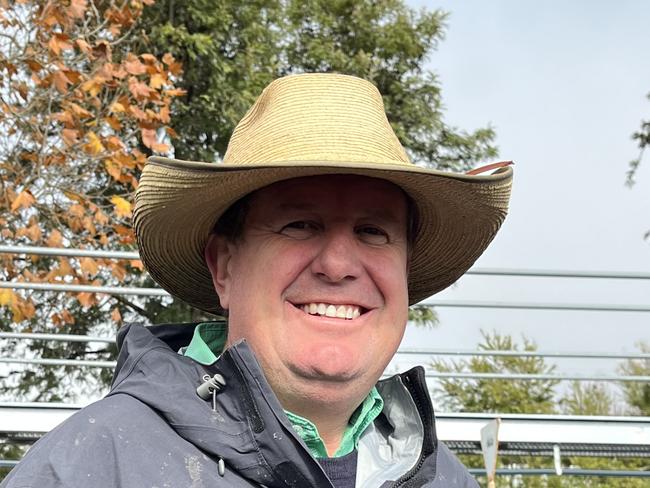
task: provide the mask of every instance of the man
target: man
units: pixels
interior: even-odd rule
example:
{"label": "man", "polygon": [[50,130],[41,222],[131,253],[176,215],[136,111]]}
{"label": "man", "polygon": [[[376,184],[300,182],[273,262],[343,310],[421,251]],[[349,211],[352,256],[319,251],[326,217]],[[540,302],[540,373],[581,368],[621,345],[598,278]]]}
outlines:
{"label": "man", "polygon": [[142,260],[155,280],[172,294],[205,311],[226,314],[229,321],[187,326],[128,327],[120,333],[120,355],[112,390],[106,398],[81,411],[37,443],[2,486],[184,487],[253,486],[282,487],[477,486],[475,481],[436,436],[433,411],[421,368],[377,382],[400,343],[408,317],[408,306],[450,285],[469,268],[490,242],[505,216],[513,172],[506,167],[487,177],[445,173],[412,166],[386,119],[380,95],[373,85],[357,78],[330,74],[309,74],[281,78],[268,86],[234,131],[222,165],[151,158],[143,174],[136,198],[134,221]]}

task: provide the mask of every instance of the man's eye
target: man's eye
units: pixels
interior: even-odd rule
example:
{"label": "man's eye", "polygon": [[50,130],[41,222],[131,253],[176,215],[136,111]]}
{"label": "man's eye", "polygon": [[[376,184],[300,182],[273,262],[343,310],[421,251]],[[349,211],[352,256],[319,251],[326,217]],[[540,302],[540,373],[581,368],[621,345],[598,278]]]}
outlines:
{"label": "man's eye", "polygon": [[362,226],[357,229],[357,233],[362,241],[369,244],[378,245],[385,244],[389,242],[389,237],[387,233],[383,230],[377,227],[371,226]]}
{"label": "man's eye", "polygon": [[298,239],[304,239],[312,236],[318,229],[317,225],[313,223],[306,221],[295,221],[287,224],[281,229],[281,233],[290,237]]}

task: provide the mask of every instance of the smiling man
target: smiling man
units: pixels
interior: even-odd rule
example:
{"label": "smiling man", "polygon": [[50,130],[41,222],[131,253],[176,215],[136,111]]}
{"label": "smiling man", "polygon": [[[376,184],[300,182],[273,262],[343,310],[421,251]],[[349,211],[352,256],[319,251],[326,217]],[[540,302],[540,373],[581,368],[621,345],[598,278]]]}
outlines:
{"label": "smiling man", "polygon": [[227,320],[192,325],[130,326],[120,331],[120,355],[111,393],[104,399],[84,409],[39,441],[2,486],[191,487],[466,487],[479,486],[436,435],[434,416],[422,367],[379,381],[403,336],[410,306],[454,283],[484,251],[505,218],[513,171],[507,166],[490,175],[463,175],[426,169],[411,164],[385,116],[381,96],[372,84],[354,77],[330,74],[306,74],[280,78],[267,87],[234,131],[223,164],[211,164],[152,157],[145,168],[136,197],[134,222],[142,260],[153,278],[172,294],[205,311],[227,315]]}
{"label": "smiling man", "polygon": [[284,408],[309,420],[316,425],[328,454],[336,454],[350,418],[372,389],[397,349],[403,334],[408,312],[407,275],[408,246],[406,196],[398,187],[384,180],[352,175],[333,175],[297,178],[273,184],[252,194],[241,237],[235,239],[215,234],[207,246],[206,257],[222,307],[229,311],[228,344],[247,339],[253,349],[271,386]]}

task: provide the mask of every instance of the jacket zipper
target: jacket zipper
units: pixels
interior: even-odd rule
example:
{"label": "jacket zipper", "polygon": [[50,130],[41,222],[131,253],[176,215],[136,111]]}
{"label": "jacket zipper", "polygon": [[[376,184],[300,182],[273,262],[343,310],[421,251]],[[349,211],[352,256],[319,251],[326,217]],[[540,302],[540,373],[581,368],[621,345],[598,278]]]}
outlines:
{"label": "jacket zipper", "polygon": [[[410,376],[403,377],[406,384],[406,387],[410,393],[414,401],[417,410],[423,423],[423,443],[418,461],[412,469],[397,480],[391,487],[394,488],[405,486],[419,471],[422,467],[427,456],[425,444],[427,440],[427,430],[424,425],[426,412],[422,405],[422,403],[420,395],[416,388],[412,386],[412,381]],[[435,446],[434,448],[431,454],[435,453]]]}

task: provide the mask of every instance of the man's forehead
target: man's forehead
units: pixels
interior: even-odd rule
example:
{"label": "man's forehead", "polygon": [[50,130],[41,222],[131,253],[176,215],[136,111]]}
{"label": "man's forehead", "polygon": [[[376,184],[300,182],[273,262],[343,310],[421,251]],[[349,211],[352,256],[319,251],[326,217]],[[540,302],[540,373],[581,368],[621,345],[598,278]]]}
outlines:
{"label": "man's forehead", "polygon": [[367,215],[382,218],[388,220],[401,220],[407,199],[406,194],[400,187],[386,180],[358,175],[336,174],[334,175],[323,175],[295,178],[274,183],[255,192],[252,196],[252,203],[258,202],[265,206],[271,206],[274,210],[287,213],[299,211],[314,212],[338,206],[352,208]]}
{"label": "man's forehead", "polygon": [[[375,205],[360,207],[355,210],[367,217],[384,221],[397,223],[402,221],[401,214],[398,206],[393,205],[389,207],[379,206]],[[323,206],[312,202],[290,201],[291,202],[281,203],[276,207],[279,212],[289,214],[296,212],[316,213],[323,210]]]}

